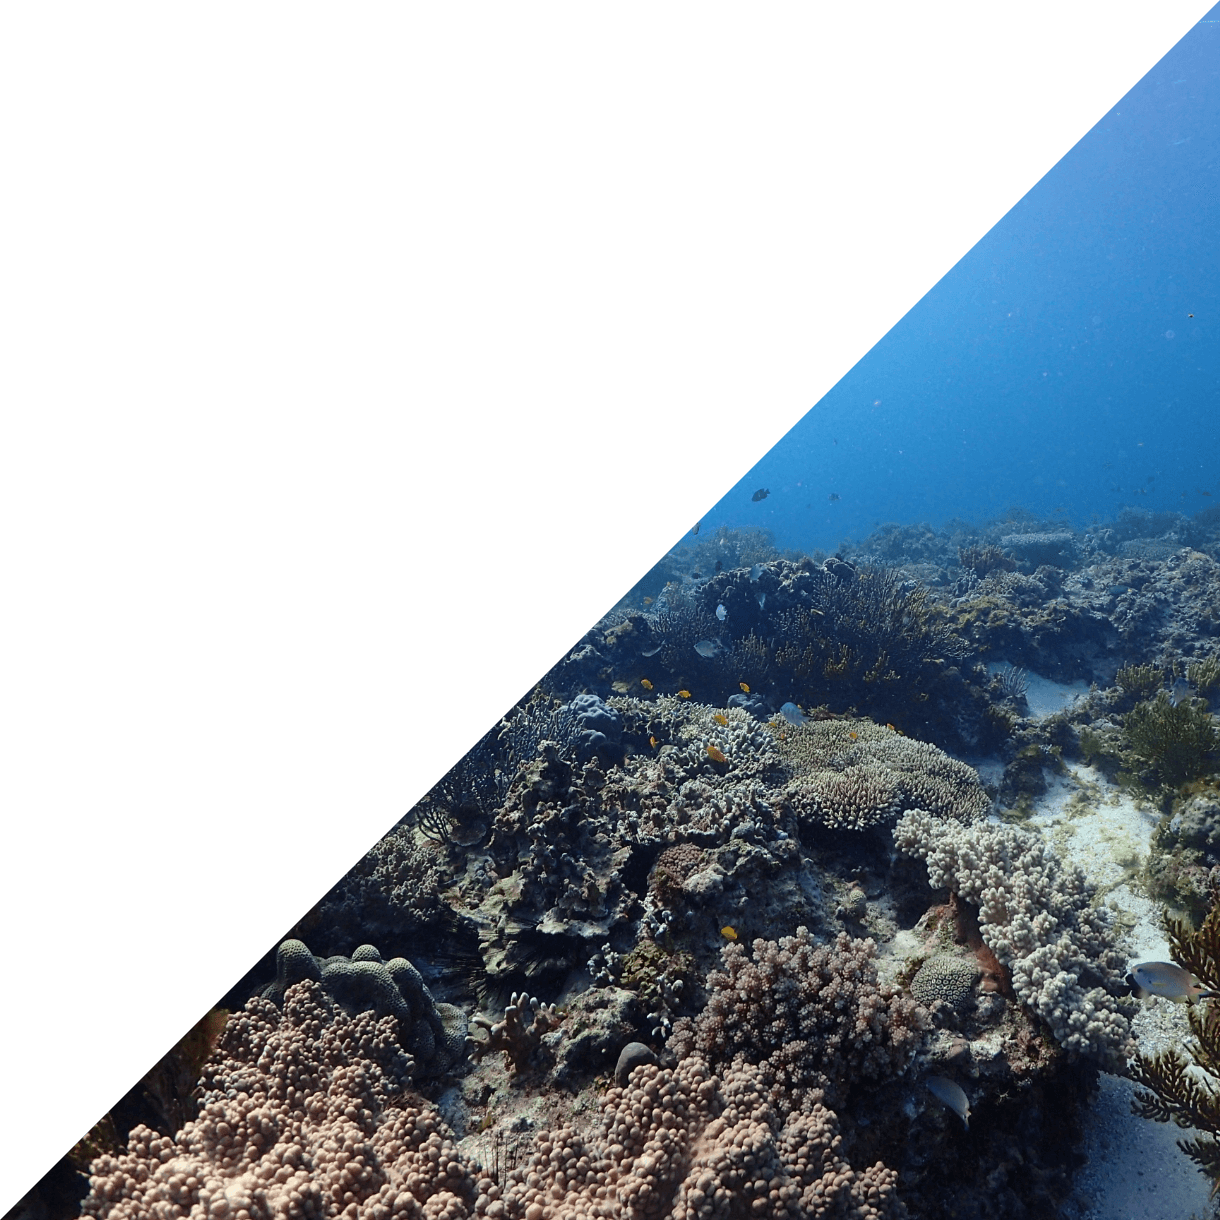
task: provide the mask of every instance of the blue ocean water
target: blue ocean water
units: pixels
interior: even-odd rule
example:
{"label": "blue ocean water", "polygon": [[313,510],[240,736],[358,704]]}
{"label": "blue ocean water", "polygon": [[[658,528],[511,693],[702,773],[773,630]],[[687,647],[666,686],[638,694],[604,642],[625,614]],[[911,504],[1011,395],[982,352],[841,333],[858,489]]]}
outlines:
{"label": "blue ocean water", "polygon": [[766,527],[780,547],[833,550],[846,540],[860,541],[883,522],[944,524],[955,517],[978,525],[1015,507],[1078,527],[1114,518],[1126,506],[1190,514],[1220,502],[1220,24],[1220,7],[1196,27],[703,518],[704,527]]}

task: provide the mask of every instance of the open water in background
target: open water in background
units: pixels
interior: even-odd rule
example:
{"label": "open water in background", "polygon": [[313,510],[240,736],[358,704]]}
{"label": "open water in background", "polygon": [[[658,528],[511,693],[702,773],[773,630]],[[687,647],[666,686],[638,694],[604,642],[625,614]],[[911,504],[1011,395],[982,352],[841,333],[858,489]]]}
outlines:
{"label": "open water in background", "polygon": [[[833,550],[846,539],[861,540],[883,522],[942,524],[953,517],[980,524],[1015,507],[1080,528],[1128,507],[1191,514],[1220,502],[1220,6],[1145,77],[821,402],[701,520],[704,528],[761,526],[773,531],[778,547]],[[751,501],[758,488],[770,488],[767,499]]]}

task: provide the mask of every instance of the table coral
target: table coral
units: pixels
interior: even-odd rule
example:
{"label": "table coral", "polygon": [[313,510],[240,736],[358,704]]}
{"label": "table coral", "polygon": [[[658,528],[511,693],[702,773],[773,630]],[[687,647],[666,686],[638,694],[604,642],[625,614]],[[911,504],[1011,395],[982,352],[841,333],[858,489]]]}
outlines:
{"label": "table coral", "polygon": [[968,823],[986,814],[992,804],[974,769],[931,744],[911,738],[866,719],[816,721],[780,730],[778,747],[795,776],[784,792],[802,819],[830,827],[860,830],[894,820],[904,809],[921,808]]}
{"label": "table coral", "polygon": [[1091,906],[1094,889],[1079,869],[1063,867],[1040,835],[1014,827],[989,825],[963,826],[918,809],[905,813],[893,831],[899,850],[926,861],[929,881],[934,888],[946,888],[976,906],[983,941],[1011,971],[1013,989],[1022,1003],[1045,1021],[1064,1050],[1094,1059],[1109,1070],[1122,1072],[1134,1049],[1129,1025],[1135,1002],[1124,997],[1125,958],[1117,950],[1109,913]]}

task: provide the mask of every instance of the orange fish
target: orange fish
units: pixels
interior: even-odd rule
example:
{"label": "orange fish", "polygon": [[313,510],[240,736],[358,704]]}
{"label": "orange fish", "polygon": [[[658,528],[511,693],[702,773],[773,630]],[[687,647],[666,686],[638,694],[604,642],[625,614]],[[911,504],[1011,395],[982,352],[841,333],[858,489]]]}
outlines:
{"label": "orange fish", "polygon": [[658,741],[654,734],[654,736],[650,736],[650,744],[652,748],[656,749],[658,745]]}
{"label": "orange fish", "polygon": [[646,690],[651,691],[653,688],[653,683],[647,678],[641,679],[641,684]]}
{"label": "orange fish", "polygon": [[720,929],[723,936],[730,941],[735,941],[739,938],[736,930],[732,926],[726,925]]}
{"label": "orange fish", "polygon": [[683,689],[677,692],[678,697],[683,699],[687,699],[691,698],[691,691]]}
{"label": "orange fish", "polygon": [[713,745],[706,746],[708,756],[716,763],[723,763],[727,762],[727,757],[720,749]]}
{"label": "orange fish", "polygon": [[643,599],[643,604],[648,605],[652,604],[654,598],[645,596]]}
{"label": "orange fish", "polygon": [[853,741],[858,740],[858,734],[854,731],[849,731],[849,738]]}
{"label": "orange fish", "polygon": [[729,723],[726,716],[722,713],[716,713],[713,718],[716,722],[722,726],[727,726]]}
{"label": "orange fish", "polygon": [[748,684],[744,682],[739,682],[739,687],[744,693],[749,694],[750,692],[750,688]]}
{"label": "orange fish", "polygon": [[892,723],[887,722],[886,727],[892,731],[898,732],[895,727]]}

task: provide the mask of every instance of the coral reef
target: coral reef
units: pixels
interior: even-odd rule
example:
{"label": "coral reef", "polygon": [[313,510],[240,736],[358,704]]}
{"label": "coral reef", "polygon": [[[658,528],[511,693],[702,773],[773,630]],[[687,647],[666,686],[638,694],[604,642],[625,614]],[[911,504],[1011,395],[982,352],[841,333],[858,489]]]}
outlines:
{"label": "coral reef", "polygon": [[1155,699],[1138,704],[1126,716],[1123,727],[1135,753],[1153,766],[1166,784],[1175,786],[1205,773],[1209,768],[1220,740],[1210,714],[1193,700],[1183,700],[1175,706],[1167,692],[1161,691]]}
{"label": "coral reef", "polygon": [[867,720],[848,719],[812,722],[780,729],[778,748],[797,777],[785,787],[785,794],[803,820],[834,828],[858,830],[893,821],[906,809],[921,808],[969,823],[988,813],[992,803],[974,770],[931,744],[919,741]]}
{"label": "coral reef", "polygon": [[804,926],[777,941],[755,940],[752,961],[742,944],[728,944],[722,952],[724,970],[711,973],[706,982],[709,1000],[696,1018],[682,1018],[675,1026],[668,1045],[681,1058],[697,1051],[718,1068],[740,1060],[756,1065],[773,1105],[794,1109],[827,1100],[836,1105],[853,1083],[879,1080],[897,1074],[909,1059],[925,1021],[922,1012],[910,998],[877,981],[873,940],[855,940],[840,932],[832,944],[817,944]]}
{"label": "coral reef", "polygon": [[132,1131],[125,1152],[96,1159],[83,1214],[102,1220],[145,1218],[291,1216],[312,1220],[341,1213],[352,1218],[420,1215],[457,1220],[470,1214],[476,1199],[473,1180],[436,1115],[405,1092],[414,1066],[399,1045],[395,1018],[364,1013],[351,1018],[311,979],[288,988],[282,1013],[268,1000],[256,997],[230,1020],[202,1077],[199,1116],[170,1138],[141,1125]]}
{"label": "coral reef", "polygon": [[927,959],[911,979],[910,989],[912,996],[921,1004],[928,1008],[937,1003],[944,1003],[954,1010],[960,1011],[973,999],[974,986],[980,973],[976,966],[959,958],[938,955]]}
{"label": "coral reef", "polygon": [[543,1036],[558,1025],[563,1019],[554,1005],[540,1004],[537,999],[514,993],[500,1021],[493,1022],[479,1015],[472,1018],[472,1024],[479,1032],[467,1035],[466,1046],[476,1062],[489,1052],[502,1051],[512,1071],[519,1074],[527,1070]]}
{"label": "coral reef", "polygon": [[1064,1050],[1093,1059],[1110,1070],[1121,1072],[1135,1049],[1129,1026],[1134,1003],[1124,997],[1124,960],[1117,949],[1108,914],[1090,906],[1094,890],[1079,870],[1062,867],[1040,835],[1009,826],[963,826],[915,809],[903,815],[893,833],[898,849],[926,861],[930,884],[977,906],[978,922],[984,941],[1011,974],[1012,987],[1021,1002],[1046,1023]]}
{"label": "coral reef", "polygon": [[465,1019],[460,1010],[446,1004],[438,1004],[415,967],[402,956],[385,963],[375,946],[361,945],[349,958],[339,955],[323,959],[316,958],[300,940],[292,939],[283,942],[277,951],[277,978],[262,990],[263,997],[281,1005],[289,988],[305,980],[315,981],[350,1014],[368,1010],[379,1016],[394,1015],[404,1047],[413,1055],[422,1073],[444,1072],[459,1060],[465,1044]]}
{"label": "coral reef", "polygon": [[897,1196],[897,1175],[879,1162],[863,1172],[853,1170],[838,1153],[840,1139],[836,1116],[820,1104],[782,1119],[768,1100],[757,1069],[741,1063],[717,1075],[700,1056],[690,1056],[671,1069],[645,1065],[634,1068],[627,1085],[607,1091],[596,1131],[586,1139],[569,1126],[543,1134],[525,1163],[508,1174],[503,1187],[490,1186],[486,1210],[481,1196],[476,1213],[534,1220],[593,1220],[594,1216],[693,1220],[701,1216],[743,1219],[763,1215],[794,1220],[896,1220],[906,1214]]}

